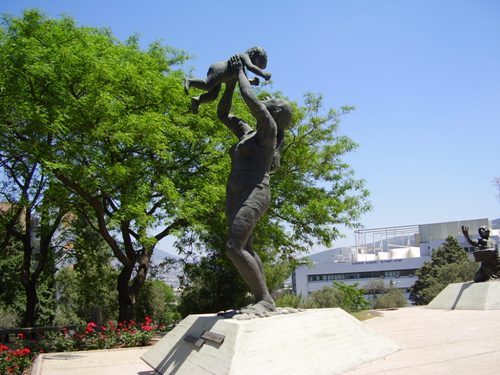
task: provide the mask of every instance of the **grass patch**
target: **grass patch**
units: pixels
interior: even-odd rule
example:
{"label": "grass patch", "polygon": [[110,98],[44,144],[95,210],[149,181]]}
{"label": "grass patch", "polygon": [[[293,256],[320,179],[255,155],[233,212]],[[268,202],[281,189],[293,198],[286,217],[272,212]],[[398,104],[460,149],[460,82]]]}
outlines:
{"label": "grass patch", "polygon": [[382,315],[380,312],[372,310],[363,310],[363,311],[351,313],[352,316],[361,321],[367,320],[376,317],[378,317]]}

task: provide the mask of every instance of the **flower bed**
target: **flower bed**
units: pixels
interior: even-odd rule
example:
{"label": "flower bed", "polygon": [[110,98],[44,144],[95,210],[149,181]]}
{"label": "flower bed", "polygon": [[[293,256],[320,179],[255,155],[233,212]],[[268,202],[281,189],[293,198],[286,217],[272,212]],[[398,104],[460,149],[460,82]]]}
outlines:
{"label": "flower bed", "polygon": [[11,349],[4,345],[0,344],[0,374],[22,374],[24,370],[30,366],[34,356],[32,352],[29,348],[15,349]]}
{"label": "flower bed", "polygon": [[145,322],[139,324],[134,321],[126,323],[117,323],[110,321],[106,326],[99,326],[94,323],[90,322],[74,331],[63,328],[60,332],[48,333],[37,340],[29,340],[22,334],[17,334],[17,339],[10,347],[0,344],[0,374],[22,374],[29,366],[38,353],[83,350],[106,349],[124,347],[147,346],[155,335],[168,329],[164,326],[154,325],[151,318],[146,317]]}

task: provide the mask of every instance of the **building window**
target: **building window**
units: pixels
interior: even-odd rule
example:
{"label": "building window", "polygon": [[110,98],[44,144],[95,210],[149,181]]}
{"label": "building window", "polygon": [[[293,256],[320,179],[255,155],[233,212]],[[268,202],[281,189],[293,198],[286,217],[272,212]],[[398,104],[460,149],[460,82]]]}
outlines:
{"label": "building window", "polygon": [[408,277],[412,277],[418,269],[409,269],[405,270],[381,271],[350,273],[328,274],[322,274],[308,275],[308,280],[309,282],[345,280],[361,279],[372,278],[391,278]]}

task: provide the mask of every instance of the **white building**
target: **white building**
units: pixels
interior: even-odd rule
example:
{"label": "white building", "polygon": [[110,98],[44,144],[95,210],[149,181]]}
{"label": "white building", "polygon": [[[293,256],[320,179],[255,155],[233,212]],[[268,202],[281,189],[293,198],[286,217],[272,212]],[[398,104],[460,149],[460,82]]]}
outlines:
{"label": "white building", "polygon": [[[297,268],[292,276],[293,292],[304,297],[326,286],[331,286],[334,280],[348,284],[358,283],[359,287],[363,287],[371,280],[378,280],[382,279],[387,286],[391,284],[407,293],[417,278],[415,274],[418,269],[422,267],[425,261],[430,261],[432,252],[444,243],[447,237],[453,236],[465,250],[470,253],[472,249],[463,236],[461,229],[463,225],[468,226],[471,238],[478,238],[478,229],[482,226],[492,227],[488,219],[479,219],[441,223],[360,230],[355,232],[356,236],[356,246],[349,248],[338,248],[311,255],[305,260],[309,263]],[[500,230],[492,229],[491,236],[498,244],[500,239]]]}

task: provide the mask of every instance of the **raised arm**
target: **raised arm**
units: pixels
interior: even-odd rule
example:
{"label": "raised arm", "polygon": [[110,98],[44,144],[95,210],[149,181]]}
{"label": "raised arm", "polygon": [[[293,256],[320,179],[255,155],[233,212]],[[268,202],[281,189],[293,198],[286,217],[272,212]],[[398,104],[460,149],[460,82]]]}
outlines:
{"label": "raised arm", "polygon": [[238,65],[237,61],[233,66],[233,69],[239,69],[237,76],[241,94],[251,113],[257,122],[257,135],[262,145],[266,144],[274,146],[276,141],[277,126],[273,118],[262,101],[258,100],[253,91],[250,85],[248,78],[243,71],[241,61]]}
{"label": "raised arm", "polygon": [[240,119],[230,113],[231,108],[234,89],[237,81],[233,80],[226,83],[226,88],[220,101],[218,105],[217,112],[218,117],[239,139],[247,132],[252,129]]}
{"label": "raised arm", "polygon": [[477,242],[479,241],[472,240],[469,235],[468,230],[469,232],[469,227],[465,226],[461,226],[462,232],[465,238],[469,244],[475,247],[477,247],[479,243]]}

